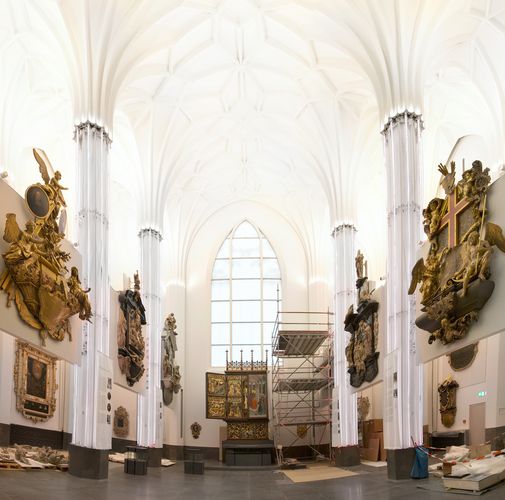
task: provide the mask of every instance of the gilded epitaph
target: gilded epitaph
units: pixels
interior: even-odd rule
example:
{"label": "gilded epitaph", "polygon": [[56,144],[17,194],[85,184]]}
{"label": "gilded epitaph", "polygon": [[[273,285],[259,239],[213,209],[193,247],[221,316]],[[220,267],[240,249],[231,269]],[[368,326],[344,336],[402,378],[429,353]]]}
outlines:
{"label": "gilded epitaph", "polygon": [[169,405],[173,400],[173,393],[177,394],[181,388],[181,380],[180,367],[175,361],[175,352],[177,351],[176,330],[177,326],[174,313],[170,313],[165,321],[162,337],[162,343],[161,384],[164,404]]}
{"label": "gilded epitaph", "polygon": [[427,257],[419,259],[412,271],[412,279],[408,293],[413,295],[418,284],[421,297],[422,313],[416,320],[417,327],[430,332],[428,343],[438,340],[444,344],[450,343],[465,337],[471,326],[479,318],[479,312],[490,297],[494,289],[494,282],[490,280],[491,273],[490,264],[495,245],[505,253],[505,240],[501,228],[495,224],[486,221],[488,215],[486,205],[488,188],[491,180],[488,168],[483,169],[481,161],[474,161],[471,168],[463,172],[462,179],[456,184],[455,163],[451,162],[450,171],[445,165],[439,165],[439,170],[443,177],[441,183],[446,194],[446,198],[434,198],[423,211],[423,222],[424,230],[429,240],[429,249]]}
{"label": "gilded epitaph", "polygon": [[145,343],[142,331],[142,326],[147,324],[144,305],[143,305],[140,293],[140,281],[138,272],[134,274],[134,290],[129,289],[119,294],[119,298],[120,310],[117,333],[118,349],[118,362],[121,373],[125,375],[127,384],[131,387],[142,378],[145,370],[144,364],[145,350]]}
{"label": "gilded epitaph", "polygon": [[27,188],[25,196],[26,204],[33,218],[26,223],[24,230],[20,228],[13,213],[7,214],[3,238],[10,245],[7,251],[2,255],[6,268],[0,276],[0,289],[6,292],[8,308],[14,302],[23,321],[38,330],[43,344],[48,336],[57,341],[62,341],[67,334],[71,341],[70,317],[78,313],[80,320],[91,320],[92,314],[91,307],[88,297],[89,289],[84,290],[81,284],[77,267],[72,267],[69,271],[66,265],[71,256],[61,248],[64,237],[66,214],[63,210],[66,206],[63,193],[66,188],[60,184],[61,174],[57,171],[51,176],[52,168],[46,155],[42,150],[34,149],[33,153],[36,160],[44,183],[33,184]]}
{"label": "gilded epitaph", "polygon": [[350,306],[344,321],[344,328],[350,335],[345,351],[351,387],[359,387],[365,382],[372,382],[378,373],[378,362],[379,352],[377,351],[379,330],[378,313],[379,303],[372,299],[373,290],[371,290],[367,275],[367,264],[362,253],[358,250],[355,261],[357,279],[356,284],[358,295],[358,304],[356,313],[353,305]]}

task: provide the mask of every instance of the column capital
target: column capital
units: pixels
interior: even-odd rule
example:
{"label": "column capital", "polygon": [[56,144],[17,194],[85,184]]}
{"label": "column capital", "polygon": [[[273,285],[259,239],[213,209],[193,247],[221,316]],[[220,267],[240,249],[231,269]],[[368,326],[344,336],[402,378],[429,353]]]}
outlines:
{"label": "column capital", "polygon": [[424,129],[424,126],[422,118],[422,114],[417,113],[413,111],[406,110],[389,117],[385,123],[381,132],[382,135],[386,135],[391,128],[398,124],[404,123],[408,120],[417,121],[422,129]]}
{"label": "column capital", "polygon": [[140,229],[138,234],[139,238],[143,237],[144,236],[150,235],[160,241],[163,239],[162,235],[160,231],[151,227],[145,227]]}
{"label": "column capital", "polygon": [[357,230],[354,224],[352,223],[341,223],[334,227],[333,231],[332,231],[331,235],[333,238],[347,230],[357,232]]}
{"label": "column capital", "polygon": [[82,122],[74,125],[74,140],[77,140],[78,134],[87,129],[102,135],[106,143],[110,146],[112,141],[106,128],[88,120],[89,121]]}

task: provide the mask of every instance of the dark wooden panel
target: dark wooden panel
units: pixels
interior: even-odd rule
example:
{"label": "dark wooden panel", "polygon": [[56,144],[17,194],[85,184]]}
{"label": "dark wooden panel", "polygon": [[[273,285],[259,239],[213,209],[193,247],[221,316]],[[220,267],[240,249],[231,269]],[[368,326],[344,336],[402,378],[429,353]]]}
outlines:
{"label": "dark wooden panel", "polygon": [[10,444],[25,444],[35,446],[48,446],[55,449],[64,449],[64,443],[68,448],[68,434],[61,431],[57,431],[19,425],[15,424],[11,424],[10,429]]}

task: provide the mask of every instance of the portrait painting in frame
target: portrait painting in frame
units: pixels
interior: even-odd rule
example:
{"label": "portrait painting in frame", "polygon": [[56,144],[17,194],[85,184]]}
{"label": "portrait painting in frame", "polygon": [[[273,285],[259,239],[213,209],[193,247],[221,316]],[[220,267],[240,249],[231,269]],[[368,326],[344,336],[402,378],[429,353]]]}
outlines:
{"label": "portrait painting in frame", "polygon": [[16,408],[23,416],[35,422],[46,421],[54,415],[56,404],[55,392],[57,388],[56,379],[56,359],[42,351],[26,343],[16,341],[16,354],[14,372],[14,388],[16,396]]}

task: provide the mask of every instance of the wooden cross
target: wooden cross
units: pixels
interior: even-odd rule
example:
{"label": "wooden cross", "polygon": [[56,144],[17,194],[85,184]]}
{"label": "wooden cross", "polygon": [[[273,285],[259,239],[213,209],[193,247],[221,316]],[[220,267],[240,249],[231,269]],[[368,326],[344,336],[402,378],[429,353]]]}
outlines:
{"label": "wooden cross", "polygon": [[458,215],[466,209],[471,202],[465,197],[458,202],[456,197],[457,189],[456,187],[453,192],[447,196],[447,212],[441,220],[439,228],[439,232],[446,226],[448,226],[448,248],[452,248],[458,245]]}

